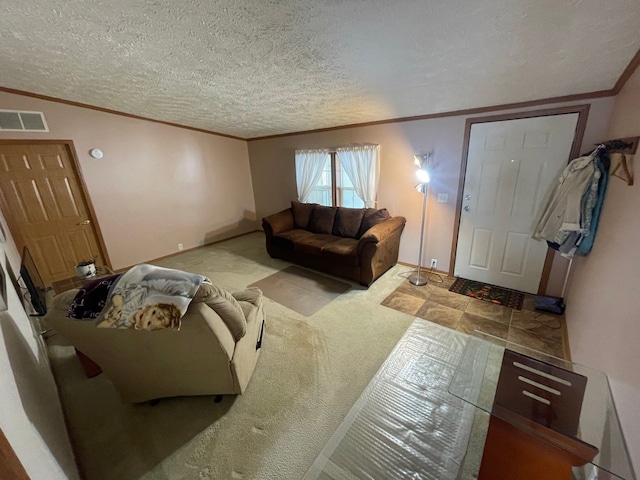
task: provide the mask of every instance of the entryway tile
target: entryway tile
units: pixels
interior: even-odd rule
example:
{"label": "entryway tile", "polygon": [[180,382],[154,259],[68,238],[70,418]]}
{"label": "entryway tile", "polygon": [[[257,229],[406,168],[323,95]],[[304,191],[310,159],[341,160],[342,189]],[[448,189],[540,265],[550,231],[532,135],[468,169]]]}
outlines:
{"label": "entryway tile", "polygon": [[416,315],[416,313],[425,301],[424,299],[394,291],[386,298],[381,303],[381,304],[390,308],[412,315]]}
{"label": "entryway tile", "polygon": [[502,323],[508,326],[510,321],[512,309],[504,306],[498,305],[482,300],[470,299],[465,312],[492,320],[498,322]]}
{"label": "entryway tile", "polygon": [[517,310],[448,291],[456,278],[443,276],[443,283],[430,282],[424,286],[414,286],[407,281],[398,286],[381,304],[446,327],[470,334],[477,330],[501,338],[530,349],[561,358],[565,356],[564,341],[566,328],[564,316],[558,316],[535,310],[535,295],[525,294],[522,310]]}
{"label": "entryway tile", "polygon": [[522,310],[535,311],[535,301],[536,295],[526,294],[525,295],[523,302]]}
{"label": "entryway tile", "polygon": [[508,335],[508,341],[527,347],[533,350],[539,351],[559,358],[564,358],[563,341],[543,336],[524,330],[517,328],[511,328]]}
{"label": "entryway tile", "polygon": [[396,288],[395,292],[398,292],[413,296],[414,297],[425,299],[425,300],[429,298],[432,293],[435,289],[431,286],[429,284],[421,286],[417,286],[413,285],[407,281],[405,281]]}
{"label": "entryway tile", "polygon": [[451,277],[442,275],[442,282],[430,281],[429,284],[435,287],[442,288],[446,289],[447,290],[452,286],[456,279],[456,277]]}
{"label": "entryway tile", "polygon": [[419,317],[432,322],[455,330],[463,313],[461,310],[460,310],[427,300],[421,307],[416,314]]}
{"label": "entryway tile", "polygon": [[524,310],[520,311],[514,310],[512,316],[511,327],[517,328],[523,330],[560,341],[562,341],[563,333],[563,322],[562,317],[555,316],[538,312]]}
{"label": "entryway tile", "polygon": [[464,311],[467,307],[471,299],[470,297],[451,292],[445,289],[436,289],[434,288],[429,298],[433,302],[437,303],[459,310]]}
{"label": "entryway tile", "polygon": [[507,339],[509,331],[509,326],[503,323],[496,321],[477,315],[466,312],[462,314],[462,315],[458,324],[457,330],[471,335],[476,330],[504,339]]}

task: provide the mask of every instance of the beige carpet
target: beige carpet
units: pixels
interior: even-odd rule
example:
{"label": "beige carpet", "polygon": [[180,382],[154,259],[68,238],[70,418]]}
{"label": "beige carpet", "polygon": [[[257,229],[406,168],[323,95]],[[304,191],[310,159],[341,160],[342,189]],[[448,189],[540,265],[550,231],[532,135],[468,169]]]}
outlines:
{"label": "beige carpet", "polygon": [[250,285],[251,286],[260,288],[265,296],[298,313],[305,316],[311,316],[330,302],[350,289],[351,285],[342,281],[296,266],[290,266]]}
{"label": "beige carpet", "polygon": [[[73,351],[59,335],[49,339],[51,357],[80,465],[87,480],[108,479],[129,480],[139,478],[151,480],[276,479],[300,479],[415,317],[380,305],[381,301],[403,281],[408,268],[397,265],[367,289],[351,282],[349,291],[336,298],[312,316],[306,317],[267,298],[264,303],[268,318],[262,354],[247,390],[243,396],[227,396],[217,405],[211,397],[187,397],[163,400],[155,408],[147,404],[133,405],[123,403],[104,374],[87,380]],[[290,265],[286,262],[271,259],[265,251],[263,233],[256,233],[186,253],[161,261],[159,265],[203,274],[229,290],[239,290]]]}

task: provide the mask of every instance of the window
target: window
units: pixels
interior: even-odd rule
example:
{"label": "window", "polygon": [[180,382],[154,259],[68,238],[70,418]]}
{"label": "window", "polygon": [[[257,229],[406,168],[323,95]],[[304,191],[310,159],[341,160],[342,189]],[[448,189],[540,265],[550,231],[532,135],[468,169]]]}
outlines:
{"label": "window", "polygon": [[[374,207],[377,189],[379,170],[379,145],[369,145],[361,147],[339,148],[336,153],[327,150],[303,151],[296,151],[296,176],[298,185],[299,200],[303,202],[316,203],[328,206],[339,206],[353,208]],[[367,202],[363,197],[369,198]]]}
{"label": "window", "polygon": [[339,206],[353,208],[364,208],[364,201],[357,194],[353,185],[349,177],[340,166],[340,163],[336,161],[336,154],[332,152],[325,162],[320,179],[311,191],[308,202],[329,206]]}

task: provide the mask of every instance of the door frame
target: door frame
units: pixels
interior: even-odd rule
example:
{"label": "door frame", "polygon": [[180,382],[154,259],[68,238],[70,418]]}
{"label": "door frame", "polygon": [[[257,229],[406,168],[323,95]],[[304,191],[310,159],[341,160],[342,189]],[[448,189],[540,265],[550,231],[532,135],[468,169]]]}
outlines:
{"label": "door frame", "polygon": [[0,429],[0,461],[0,478],[11,478],[15,480],[29,480],[29,477],[27,473],[1,428]]}
{"label": "door frame", "polygon": [[[573,141],[567,163],[573,159],[578,157],[585,130],[591,104],[578,105],[536,110],[481,117],[471,117],[466,120],[463,145],[462,159],[459,176],[458,191],[455,214],[449,270],[448,275],[453,277],[456,257],[463,200],[463,193],[466,176],[471,129],[474,124],[511,120],[577,113],[578,117]],[[545,291],[548,283],[554,256],[554,251],[548,248],[538,290],[539,295]]]}
{"label": "door frame", "polygon": [[[109,257],[100,226],[97,220],[97,216],[84,179],[74,144],[72,140],[22,139],[18,140],[4,139],[0,139],[0,145],[33,145],[52,144],[63,145],[68,152],[71,163],[72,170],[79,187],[82,199],[87,207],[87,213],[95,231],[99,252],[106,266],[112,268],[111,262]],[[2,195],[0,195],[0,207],[2,210],[10,232],[19,250],[20,255],[22,255],[22,248],[25,243],[20,235]]]}

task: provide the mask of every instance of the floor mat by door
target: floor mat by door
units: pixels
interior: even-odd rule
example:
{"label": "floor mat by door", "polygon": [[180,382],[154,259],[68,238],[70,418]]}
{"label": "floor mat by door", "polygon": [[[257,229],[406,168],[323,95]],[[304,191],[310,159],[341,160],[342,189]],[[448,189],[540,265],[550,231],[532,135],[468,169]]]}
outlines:
{"label": "floor mat by door", "polygon": [[462,278],[457,278],[449,289],[452,292],[472,297],[478,299],[518,310],[522,309],[525,294],[524,293],[504,288]]}

